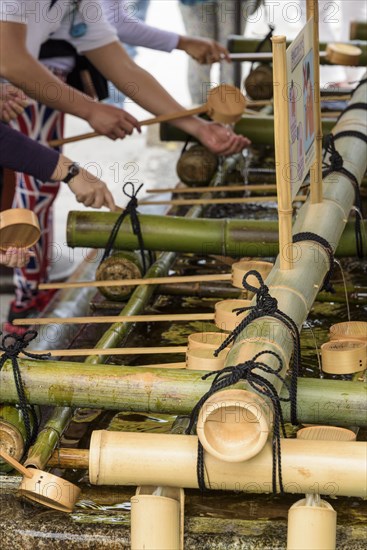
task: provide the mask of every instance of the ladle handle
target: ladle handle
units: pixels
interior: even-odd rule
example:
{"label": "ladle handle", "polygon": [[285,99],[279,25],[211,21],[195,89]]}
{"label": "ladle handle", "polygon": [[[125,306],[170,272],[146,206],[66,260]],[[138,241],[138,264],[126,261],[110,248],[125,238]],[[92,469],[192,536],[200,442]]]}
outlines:
{"label": "ladle handle", "polygon": [[[207,112],[209,110],[207,104],[205,104],[198,107],[190,109],[178,111],[176,112],[164,115],[160,115],[156,117],[144,120],[140,122],[140,126],[147,125],[151,125],[156,123],[165,122],[199,114]],[[65,144],[100,136],[100,134],[96,132],[91,132],[89,133],[81,134],[79,135],[61,139],[52,140],[47,143],[51,147],[57,147]]]}
{"label": "ladle handle", "polygon": [[2,458],[11,465],[15,469],[20,473],[28,478],[32,478],[33,475],[31,471],[26,468],[16,460],[4,451],[0,449],[0,457]]}

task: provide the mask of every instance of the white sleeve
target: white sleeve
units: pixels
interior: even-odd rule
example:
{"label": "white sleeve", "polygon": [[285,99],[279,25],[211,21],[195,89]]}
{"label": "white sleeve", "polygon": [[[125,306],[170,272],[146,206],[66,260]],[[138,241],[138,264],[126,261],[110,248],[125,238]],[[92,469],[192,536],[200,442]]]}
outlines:
{"label": "white sleeve", "polygon": [[176,48],[179,40],[179,35],[175,33],[150,26],[140,20],[131,9],[135,6],[131,2],[124,0],[119,0],[118,2],[111,0],[102,0],[102,5],[107,19],[116,29],[120,40],[124,43],[135,46],[141,46],[157,50],[169,52]]}
{"label": "white sleeve", "polygon": [[78,12],[75,17],[74,26],[82,23],[86,24],[86,31],[84,35],[77,38],[70,36],[71,24],[69,17],[64,18],[60,27],[52,36],[53,39],[61,39],[66,40],[72,44],[80,54],[109,44],[118,40],[117,31],[107,22],[100,3],[93,0],[82,0],[79,6]]}
{"label": "white sleeve", "polygon": [[23,23],[24,25],[26,22],[25,8],[24,1],[18,0],[0,0],[0,21],[7,22]]}

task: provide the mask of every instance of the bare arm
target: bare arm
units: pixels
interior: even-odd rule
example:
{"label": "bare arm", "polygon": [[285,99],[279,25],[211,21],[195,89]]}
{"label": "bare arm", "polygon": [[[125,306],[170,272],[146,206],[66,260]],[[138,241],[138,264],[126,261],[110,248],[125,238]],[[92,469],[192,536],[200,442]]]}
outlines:
{"label": "bare arm", "polygon": [[[15,85],[22,89],[27,95],[50,107],[85,119],[97,132],[115,139],[132,133],[133,128],[140,128],[136,119],[124,111],[111,106],[96,103],[92,99],[67,85],[57,78],[29,53],[26,46],[26,35],[27,29],[26,25],[18,23],[0,22],[0,32],[2,45],[6,45],[7,50],[12,55],[0,55],[0,74]],[[51,86],[53,93],[49,94]]]}
{"label": "bare arm", "polygon": [[[156,80],[156,79],[131,60],[120,43],[115,42],[108,45],[85,53],[88,58],[107,79],[113,82],[115,86],[141,106],[155,115],[166,114],[178,111],[185,110]],[[240,151],[249,145],[249,140],[245,137],[236,135],[231,129],[218,124],[209,122],[197,117],[190,116],[171,122],[176,126],[192,135],[213,152],[217,154],[229,155]]]}

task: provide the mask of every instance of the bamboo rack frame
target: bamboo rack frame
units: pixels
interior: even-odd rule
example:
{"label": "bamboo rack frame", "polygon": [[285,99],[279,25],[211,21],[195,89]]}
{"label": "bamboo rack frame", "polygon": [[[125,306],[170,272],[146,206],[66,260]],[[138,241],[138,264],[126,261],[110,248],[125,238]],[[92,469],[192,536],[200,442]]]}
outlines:
{"label": "bamboo rack frame", "polygon": [[[262,197],[254,197],[232,198],[201,199],[179,199],[165,200],[153,201],[145,200],[139,201],[139,205],[172,205],[176,206],[191,205],[205,205],[228,204],[249,204],[254,203],[275,202],[279,202],[278,196],[264,196]],[[303,202],[306,200],[306,196],[302,195],[299,195],[294,198],[294,201],[298,201]]]}

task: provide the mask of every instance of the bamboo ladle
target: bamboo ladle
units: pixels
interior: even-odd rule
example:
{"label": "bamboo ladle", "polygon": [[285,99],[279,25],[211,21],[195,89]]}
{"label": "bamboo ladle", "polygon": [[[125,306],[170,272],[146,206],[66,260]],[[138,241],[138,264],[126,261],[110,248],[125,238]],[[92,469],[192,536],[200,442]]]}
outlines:
{"label": "bamboo ladle", "polygon": [[0,457],[10,464],[16,470],[24,476],[19,487],[19,493],[29,499],[54,509],[65,512],[71,512],[80,493],[80,489],[73,484],[57,476],[35,468],[26,468],[7,453],[0,449]]}
{"label": "bamboo ladle", "polygon": [[[256,269],[261,272],[263,279],[267,277],[273,265],[269,262],[255,260],[251,261],[244,260],[233,264],[231,273],[201,275],[173,276],[149,278],[123,279],[115,280],[75,282],[55,283],[41,283],[38,290],[80,288],[95,287],[95,288],[107,286],[113,287],[122,286],[150,285],[201,282],[226,281],[232,281],[232,285],[243,290],[242,280],[245,274],[252,269]],[[249,284],[256,284],[256,279],[251,276],[248,280]]]}
{"label": "bamboo ladle", "polygon": [[22,208],[14,208],[5,210],[0,213],[0,249],[5,250],[11,247],[24,248],[28,248],[34,245],[38,240],[41,233],[37,216],[31,210]]}
{"label": "bamboo ladle", "polygon": [[[222,84],[209,91],[206,103],[200,106],[190,109],[183,110],[168,114],[158,116],[141,121],[139,126],[145,126],[163,122],[167,122],[190,116],[206,113],[213,120],[225,124],[232,124],[241,118],[246,107],[246,99],[238,88],[227,84]],[[49,141],[49,145],[52,147],[60,146],[64,144],[100,136],[96,131],[72,137]]]}

